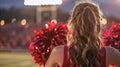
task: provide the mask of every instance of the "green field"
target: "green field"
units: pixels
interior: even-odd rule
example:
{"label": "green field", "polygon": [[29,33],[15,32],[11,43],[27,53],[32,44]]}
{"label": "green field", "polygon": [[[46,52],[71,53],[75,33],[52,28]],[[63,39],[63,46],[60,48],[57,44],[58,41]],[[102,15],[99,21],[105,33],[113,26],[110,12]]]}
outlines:
{"label": "green field", "polygon": [[38,65],[36,64],[34,64],[34,62],[30,54],[31,53],[24,52],[26,53],[18,52],[0,52],[0,67],[38,67]]}

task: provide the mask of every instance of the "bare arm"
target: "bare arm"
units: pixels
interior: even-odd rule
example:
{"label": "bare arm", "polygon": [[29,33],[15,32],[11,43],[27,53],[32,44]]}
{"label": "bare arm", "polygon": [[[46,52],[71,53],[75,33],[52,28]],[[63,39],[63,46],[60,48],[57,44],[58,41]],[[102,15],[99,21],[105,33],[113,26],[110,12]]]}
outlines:
{"label": "bare arm", "polygon": [[54,48],[51,53],[51,54],[48,59],[45,65],[45,67],[56,67],[57,63],[56,62],[56,49]]}
{"label": "bare arm", "polygon": [[120,52],[116,49],[112,47],[107,47],[107,56],[106,54],[107,58],[106,57],[107,61],[107,64],[115,64],[119,66],[117,67],[120,67]]}

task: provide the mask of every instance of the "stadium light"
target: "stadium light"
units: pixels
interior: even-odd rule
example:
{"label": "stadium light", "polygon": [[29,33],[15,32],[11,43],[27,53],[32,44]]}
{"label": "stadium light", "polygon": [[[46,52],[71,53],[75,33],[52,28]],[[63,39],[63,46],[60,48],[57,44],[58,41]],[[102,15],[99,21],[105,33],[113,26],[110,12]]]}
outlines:
{"label": "stadium light", "polygon": [[62,4],[62,0],[24,0],[24,5],[29,5],[33,6],[42,5],[61,5]]}

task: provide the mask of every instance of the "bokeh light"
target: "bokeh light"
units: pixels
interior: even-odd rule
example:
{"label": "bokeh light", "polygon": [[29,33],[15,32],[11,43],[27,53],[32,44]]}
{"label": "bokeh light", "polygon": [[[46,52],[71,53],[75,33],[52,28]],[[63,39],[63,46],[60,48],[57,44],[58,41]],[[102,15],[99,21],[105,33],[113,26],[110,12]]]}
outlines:
{"label": "bokeh light", "polygon": [[54,19],[50,22],[55,22],[53,23],[57,24],[57,20],[55,19]]}
{"label": "bokeh light", "polygon": [[4,26],[5,25],[5,21],[3,20],[1,20],[0,23],[1,26]]}
{"label": "bokeh light", "polygon": [[14,23],[16,20],[16,18],[13,18],[11,21],[11,23]]}
{"label": "bokeh light", "polygon": [[21,25],[23,25],[23,26],[27,24],[27,23],[26,19],[22,19],[21,21]]}

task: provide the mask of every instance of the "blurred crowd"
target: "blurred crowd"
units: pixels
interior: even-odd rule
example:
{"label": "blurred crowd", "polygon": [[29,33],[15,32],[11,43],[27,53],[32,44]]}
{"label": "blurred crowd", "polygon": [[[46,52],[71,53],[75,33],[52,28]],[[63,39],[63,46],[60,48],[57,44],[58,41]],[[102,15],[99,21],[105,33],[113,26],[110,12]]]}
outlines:
{"label": "blurred crowd", "polygon": [[28,49],[30,43],[33,39],[35,35],[33,31],[36,29],[39,30],[43,27],[44,27],[44,24],[46,23],[41,23],[27,22],[27,24],[25,25],[21,25],[18,23],[7,24],[3,26],[0,26],[0,49]]}

